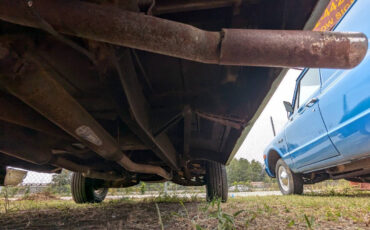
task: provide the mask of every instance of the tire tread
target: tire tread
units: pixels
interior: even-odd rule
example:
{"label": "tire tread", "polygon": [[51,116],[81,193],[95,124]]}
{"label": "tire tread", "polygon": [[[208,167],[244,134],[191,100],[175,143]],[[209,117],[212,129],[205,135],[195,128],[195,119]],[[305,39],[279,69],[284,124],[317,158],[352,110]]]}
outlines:
{"label": "tire tread", "polygon": [[76,203],[99,203],[103,201],[107,193],[108,189],[100,196],[97,196],[94,192],[93,184],[93,179],[83,177],[81,173],[77,173],[75,172],[72,177],[71,184],[71,191],[73,199]]}
{"label": "tire tread", "polygon": [[206,185],[207,191],[207,201],[210,201],[214,199],[221,198],[222,203],[227,201],[228,191],[227,178],[225,166],[217,162],[208,162],[207,167]]}

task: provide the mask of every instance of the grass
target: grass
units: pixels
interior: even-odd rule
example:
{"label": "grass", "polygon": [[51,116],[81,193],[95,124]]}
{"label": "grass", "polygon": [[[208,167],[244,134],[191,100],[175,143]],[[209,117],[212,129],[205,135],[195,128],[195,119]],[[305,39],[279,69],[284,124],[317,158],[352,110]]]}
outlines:
{"label": "grass", "polygon": [[253,219],[265,220],[270,218],[276,220],[281,226],[285,222],[287,227],[301,226],[309,229],[313,229],[320,226],[329,226],[332,224],[358,224],[365,228],[370,227],[370,192],[361,192],[357,195],[338,195],[330,196],[327,194],[318,194],[298,196],[278,196],[256,197],[237,198],[233,199],[229,206],[234,202],[238,204],[236,208],[243,208],[254,212],[257,217]]}
{"label": "grass", "polygon": [[146,198],[142,199],[143,202],[147,202],[162,203],[177,203],[181,201],[184,202],[199,202],[204,201],[196,195],[193,195],[189,197],[179,197],[175,195],[161,195],[156,197],[150,198]]}
{"label": "grass", "polygon": [[160,211],[159,207],[157,203],[155,203],[156,208],[158,216],[158,221],[161,227],[161,230],[164,230],[164,227]]}
{"label": "grass", "polygon": [[[322,193],[311,193],[301,196],[275,196],[230,198],[228,203],[224,204],[218,201],[208,204],[201,199],[195,198],[179,198],[175,196],[169,196],[140,200],[130,200],[126,199],[105,201],[101,204],[88,204],[78,205],[71,201],[54,200],[44,201],[31,200],[11,201],[8,213],[5,213],[3,201],[0,201],[0,225],[13,224],[23,218],[31,226],[39,224],[45,219],[52,217],[54,221],[76,223],[90,223],[95,225],[101,223],[104,227],[120,218],[124,228],[149,228],[154,226],[158,229],[242,229],[246,228],[255,229],[284,229],[288,228],[297,229],[345,228],[358,229],[368,229],[370,225],[370,192],[351,191],[347,193],[327,191]],[[86,221],[81,221],[81,216],[85,215]],[[19,229],[21,225],[16,225]]]}

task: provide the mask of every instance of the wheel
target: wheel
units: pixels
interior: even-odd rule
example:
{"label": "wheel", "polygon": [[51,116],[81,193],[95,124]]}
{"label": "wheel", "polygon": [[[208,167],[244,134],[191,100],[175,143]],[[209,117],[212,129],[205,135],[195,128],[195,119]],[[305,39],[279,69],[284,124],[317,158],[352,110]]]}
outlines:
{"label": "wheel", "polygon": [[5,179],[6,173],[6,166],[0,166],[0,186],[4,186]]}
{"label": "wheel", "polygon": [[276,175],[280,190],[283,194],[283,195],[296,194],[302,194],[303,192],[303,180],[301,176],[292,172],[286,163],[281,159],[280,158],[277,162],[276,167]]}
{"label": "wheel", "polygon": [[95,185],[98,184],[99,180],[84,177],[81,173],[73,173],[72,179],[71,182],[71,191],[73,199],[76,203],[98,203],[102,202],[105,198],[107,194],[108,190],[108,188],[95,188]]}
{"label": "wheel", "polygon": [[217,162],[208,162],[207,164],[206,181],[207,201],[211,201],[215,199],[221,199],[222,202],[226,202],[228,197],[228,188],[226,170],[224,165]]}

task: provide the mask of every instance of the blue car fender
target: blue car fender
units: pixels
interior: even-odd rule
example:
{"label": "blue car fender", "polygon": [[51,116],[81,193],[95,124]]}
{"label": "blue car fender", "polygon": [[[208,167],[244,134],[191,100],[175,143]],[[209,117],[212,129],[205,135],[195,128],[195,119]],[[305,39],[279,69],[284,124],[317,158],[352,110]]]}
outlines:
{"label": "blue car fender", "polygon": [[264,157],[265,169],[266,173],[271,177],[275,177],[275,172],[273,172],[269,169],[271,169],[271,165],[269,165],[268,158],[269,160],[269,155],[274,152],[275,152],[280,156],[278,157],[283,158],[283,155],[280,150],[272,145],[269,145],[265,150],[263,156]]}

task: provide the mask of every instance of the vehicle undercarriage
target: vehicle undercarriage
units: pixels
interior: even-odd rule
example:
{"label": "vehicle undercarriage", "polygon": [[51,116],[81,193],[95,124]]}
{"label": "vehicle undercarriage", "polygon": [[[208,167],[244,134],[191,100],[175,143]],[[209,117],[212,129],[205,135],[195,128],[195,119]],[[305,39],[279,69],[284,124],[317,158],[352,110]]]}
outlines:
{"label": "vehicle undercarriage", "polygon": [[96,187],[128,187],[143,181],[172,181],[177,184],[199,186],[207,183],[207,173],[215,169],[220,170],[229,162],[283,76],[283,67],[295,67],[306,66],[314,67],[351,68],[361,60],[361,44],[352,47],[353,40],[362,34],[323,33],[307,31],[289,31],[312,27],[311,18],[321,14],[322,9],[317,0],[302,1],[284,0],[276,1],[258,0],[176,1],[156,0],[118,1],[4,0],[0,5],[0,167],[12,166],[42,172],[58,173],[63,168],[80,173],[83,177],[96,179]]}

